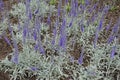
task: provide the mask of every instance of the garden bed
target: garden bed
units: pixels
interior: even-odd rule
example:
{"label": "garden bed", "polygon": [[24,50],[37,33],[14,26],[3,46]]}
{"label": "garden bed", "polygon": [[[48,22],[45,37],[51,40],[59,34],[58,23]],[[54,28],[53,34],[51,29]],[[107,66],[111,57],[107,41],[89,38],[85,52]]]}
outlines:
{"label": "garden bed", "polygon": [[[67,0],[55,0],[50,0],[51,2],[47,0],[43,1],[40,0],[41,3],[36,3],[37,0],[25,0],[27,2],[14,0],[12,3],[8,0],[3,0],[4,4],[2,8],[3,8],[0,12],[1,17],[0,19],[3,24],[0,27],[3,30],[0,35],[0,61],[1,59],[0,65],[1,69],[0,76],[0,80],[10,80],[10,78],[14,80],[71,80],[85,80],[85,79],[89,80],[93,79],[96,80],[104,80],[104,78],[107,80],[120,80],[120,69],[119,71],[120,64],[118,64],[120,55],[120,17],[120,1],[116,0],[110,0],[104,1],[106,0],[101,0],[97,1],[97,0],[90,1],[89,5],[87,4],[82,0],[80,0],[84,2],[79,2],[79,3],[77,8],[74,0],[73,0],[73,4],[68,0],[67,4],[66,2]],[[106,5],[110,5],[110,8],[107,13],[106,12],[104,16],[103,21],[100,25],[99,23],[104,9]],[[90,13],[87,12],[88,8],[92,9],[93,4],[97,4],[95,9]],[[111,59],[110,53],[114,50],[114,46],[116,50],[114,53],[115,58]],[[100,28],[101,31],[97,31],[97,26],[100,26],[102,23],[102,29]],[[95,39],[97,35],[93,33],[98,33],[99,35],[96,43]],[[82,17],[84,22],[79,23],[81,19]],[[82,10],[83,9],[79,7],[86,7],[84,6],[89,6]],[[74,8],[72,13],[68,9],[70,8],[72,12],[72,8]],[[92,19],[96,14],[95,21]],[[27,15],[24,11],[28,10]],[[111,41],[110,37],[115,38]],[[73,13],[75,8],[76,12],[77,13]],[[13,53],[18,50],[17,54]],[[86,26],[90,26],[89,30]],[[52,66],[49,69],[48,66]],[[18,59],[14,58],[17,56]],[[60,5],[60,10],[58,9]],[[86,12],[85,14],[81,12]],[[6,27],[5,29],[1,27]],[[99,63],[97,63],[98,58]],[[37,47],[40,46],[40,49]],[[79,26],[81,27],[79,30]],[[59,40],[61,41],[59,44]],[[17,46],[17,48],[14,47]],[[83,56],[84,53],[84,59]],[[96,60],[96,62],[95,61],[92,60]],[[30,5],[30,10],[29,8]]]}

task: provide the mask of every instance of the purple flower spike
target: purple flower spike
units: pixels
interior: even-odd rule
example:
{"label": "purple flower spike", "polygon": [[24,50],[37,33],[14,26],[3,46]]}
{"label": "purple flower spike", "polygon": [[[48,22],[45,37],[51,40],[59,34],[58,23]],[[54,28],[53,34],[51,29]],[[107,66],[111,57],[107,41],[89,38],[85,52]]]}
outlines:
{"label": "purple flower spike", "polygon": [[36,45],[38,46],[36,46],[38,49],[41,55],[42,53],[44,56],[45,52],[43,45],[41,43],[41,39],[39,37]]}
{"label": "purple flower spike", "polygon": [[11,45],[10,40],[6,37],[4,37],[5,41],[10,45]]}
{"label": "purple flower spike", "polygon": [[70,23],[69,22],[69,27],[71,27],[73,22],[73,17]]}
{"label": "purple flower spike", "polygon": [[28,0],[26,1],[30,3],[31,0]]}
{"label": "purple flower spike", "polygon": [[34,47],[35,50],[37,51],[39,47],[37,43]]}
{"label": "purple flower spike", "polygon": [[82,47],[82,51],[81,52],[79,60],[78,58],[78,63],[81,64],[83,63],[83,59],[84,47]]}
{"label": "purple flower spike", "polygon": [[75,0],[75,8],[78,8],[78,0]]}
{"label": "purple flower spike", "polygon": [[14,54],[11,61],[16,64],[20,63],[18,61],[18,54]]}
{"label": "purple flower spike", "polygon": [[66,5],[68,2],[68,0],[65,0]]}
{"label": "purple flower spike", "polygon": [[11,35],[12,35],[13,29],[13,28],[9,26],[8,28],[9,30]]}
{"label": "purple flower spike", "polygon": [[37,34],[36,30],[34,30],[33,35],[35,42],[37,39]]}
{"label": "purple flower spike", "polygon": [[105,6],[103,10],[104,13],[106,14],[110,8],[110,6]]}
{"label": "purple flower spike", "polygon": [[4,3],[2,2],[4,1],[0,1],[0,11],[3,10]]}
{"label": "purple flower spike", "polygon": [[29,68],[33,71],[37,71],[39,69],[35,67],[31,67]]}
{"label": "purple flower spike", "polygon": [[58,17],[60,17],[60,11],[61,13],[60,7],[61,9],[60,4],[59,2],[57,12],[58,13]]}
{"label": "purple flower spike", "polygon": [[51,21],[50,16],[49,14],[47,21],[47,24],[50,25]]}
{"label": "purple flower spike", "polygon": [[94,43],[94,48],[96,48],[96,46],[98,38],[98,32],[96,31],[94,42],[93,45]]}
{"label": "purple flower spike", "polygon": [[90,1],[89,3],[89,0],[85,0],[85,4],[88,5],[89,5]]}
{"label": "purple flower spike", "polygon": [[31,21],[32,18],[32,13],[30,9],[29,11],[29,15],[28,16]]}
{"label": "purple flower spike", "polygon": [[54,37],[51,43],[53,46],[55,43],[55,39]]}
{"label": "purple flower spike", "polygon": [[61,36],[59,45],[64,49],[65,49],[66,41],[66,34],[62,35],[64,36]]}
{"label": "purple flower spike", "polygon": [[63,41],[64,41],[62,36],[61,35],[59,45],[62,46],[63,45]]}
{"label": "purple flower spike", "polygon": [[114,46],[112,47],[111,56],[110,54],[111,59],[113,59],[115,54],[116,46]]}
{"label": "purple flower spike", "polygon": [[84,32],[84,25],[82,23],[81,27],[81,31]]}
{"label": "purple flower spike", "polygon": [[98,1],[97,3],[93,5],[93,7],[88,10],[90,14],[91,13],[94,11],[92,10],[95,10],[98,4]]}
{"label": "purple flower spike", "polygon": [[70,58],[70,62],[74,62],[74,57],[71,56]]}
{"label": "purple flower spike", "polygon": [[62,24],[60,31],[62,35],[63,33],[64,35],[64,32],[66,24],[66,20],[64,18]]}
{"label": "purple flower spike", "polygon": [[27,35],[27,28],[24,28],[23,33],[23,34],[24,39]]}
{"label": "purple flower spike", "polygon": [[100,31],[102,29],[103,23],[103,19],[101,19],[98,27],[98,31]]}
{"label": "purple flower spike", "polygon": [[62,24],[60,31],[60,36],[61,34],[59,44],[63,49],[65,48],[66,40],[66,33],[65,33],[66,21],[64,18]]}
{"label": "purple flower spike", "polygon": [[41,28],[40,25],[40,21],[38,17],[36,17],[35,20],[35,28],[38,33],[39,33]]}
{"label": "purple flower spike", "polygon": [[107,43],[110,44],[115,38],[116,37],[111,35],[108,39]]}
{"label": "purple flower spike", "polygon": [[29,22],[28,21],[24,24],[23,29],[23,35],[22,33],[23,37],[23,41],[25,44],[25,40],[29,33],[28,32],[28,26]]}
{"label": "purple flower spike", "polygon": [[92,17],[91,22],[94,22],[98,15],[99,14],[96,14]]}
{"label": "purple flower spike", "polygon": [[40,53],[44,55],[45,54],[45,50],[44,50],[43,46],[40,46]]}
{"label": "purple flower spike", "polygon": [[15,39],[13,39],[13,45],[15,49],[14,54],[12,58],[12,62],[15,62],[13,63],[18,64],[18,55],[19,55],[17,43]]}
{"label": "purple flower spike", "polygon": [[70,16],[74,16],[76,12],[75,7],[74,0],[71,0],[71,5]]}
{"label": "purple flower spike", "polygon": [[34,14],[38,14],[39,12],[39,8],[35,10]]}
{"label": "purple flower spike", "polygon": [[117,24],[115,24],[112,30],[113,33],[117,33],[119,28],[119,25]]}
{"label": "purple flower spike", "polygon": [[25,5],[26,3],[26,15],[28,15],[30,10],[30,0],[26,0]]}

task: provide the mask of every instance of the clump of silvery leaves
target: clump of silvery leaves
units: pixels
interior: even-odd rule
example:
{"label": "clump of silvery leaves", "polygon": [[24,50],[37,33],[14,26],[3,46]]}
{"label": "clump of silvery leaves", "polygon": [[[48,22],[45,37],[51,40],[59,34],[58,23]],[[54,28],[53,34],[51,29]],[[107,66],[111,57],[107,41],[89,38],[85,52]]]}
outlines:
{"label": "clump of silvery leaves", "polygon": [[[93,45],[94,40],[92,44],[89,44],[89,39],[93,36],[94,36],[96,32],[96,28],[98,27],[103,14],[103,12],[98,12],[98,14],[94,21],[88,25],[88,19],[86,18],[90,13],[88,12],[89,8],[84,6],[84,10],[79,6],[76,11],[77,15],[73,15],[71,16],[67,13],[63,16],[62,14],[63,23],[62,21],[57,24],[57,20],[53,23],[56,25],[52,25],[56,31],[54,35],[54,30],[51,38],[51,36],[49,32],[50,26],[44,22],[40,21],[41,22],[36,22],[42,18],[47,17],[52,14],[57,13],[57,8],[56,10],[55,5],[50,5],[44,0],[28,0],[24,1],[24,0],[19,3],[13,6],[11,11],[9,12],[11,16],[16,17],[20,20],[18,24],[9,24],[13,30],[17,33],[15,34],[12,33],[12,37],[13,41],[16,41],[16,43],[21,43],[23,50],[19,51],[19,55],[18,55],[16,64],[8,59],[9,56],[12,56],[13,61],[15,56],[14,52],[16,48],[13,48],[13,52],[0,62],[0,69],[10,73],[10,78],[15,80],[19,78],[21,80],[25,79],[24,76],[26,76],[25,71],[28,70],[28,75],[27,75],[29,78],[35,75],[37,80],[57,80],[67,78],[74,80],[96,80],[104,78],[106,80],[111,80],[115,79],[113,78],[115,70],[119,71],[120,66],[119,61],[120,49],[120,45],[116,43],[118,43],[118,38],[114,39],[110,44],[105,43],[101,44],[96,44],[97,47],[95,49]],[[75,42],[81,44],[79,45],[83,45],[84,51],[83,49],[83,53],[87,53],[84,55],[90,56],[89,66],[84,67],[78,60],[74,60],[71,56],[67,51],[72,50],[70,46],[75,44]],[[62,26],[65,20],[65,26],[64,30],[66,35],[71,38],[66,42],[66,48],[65,52],[61,47],[58,46],[61,35],[59,29],[61,29],[61,24]],[[44,38],[40,41],[40,45],[43,45],[41,49],[44,49],[43,52],[45,51],[45,54],[41,54],[41,53],[36,47],[37,42],[36,38],[33,34],[35,31],[39,34],[37,37],[39,39],[41,34]],[[112,60],[110,57],[111,52],[115,49],[113,47],[114,45],[117,53],[117,57],[116,55]],[[28,26],[26,32],[27,30],[29,34],[25,33],[24,32],[26,24]],[[37,27],[37,31],[35,26],[40,26],[40,31]],[[103,28],[102,28],[99,33],[101,33],[105,29]],[[52,46],[52,41],[54,38],[55,42]],[[63,11],[65,11],[66,7],[62,7]],[[117,79],[119,79],[120,77],[119,75],[116,75]],[[78,54],[82,54],[81,50]],[[83,11],[80,14],[79,11]],[[45,50],[49,50],[49,54],[47,51]],[[23,34],[26,34],[24,36],[23,38]],[[55,34],[56,35],[57,36],[53,37]],[[41,17],[40,19],[37,17]]]}

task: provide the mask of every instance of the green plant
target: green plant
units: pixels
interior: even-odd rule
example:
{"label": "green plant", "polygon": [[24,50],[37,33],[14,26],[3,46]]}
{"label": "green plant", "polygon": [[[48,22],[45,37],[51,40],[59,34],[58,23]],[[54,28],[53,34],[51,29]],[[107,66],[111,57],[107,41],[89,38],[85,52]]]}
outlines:
{"label": "green plant", "polygon": [[78,0],[78,3],[81,4],[85,4],[85,0]]}
{"label": "green plant", "polygon": [[110,11],[114,11],[118,9],[117,6],[111,6]]}
{"label": "green plant", "polygon": [[65,7],[66,11],[69,12],[71,8],[70,3],[68,3]]}
{"label": "green plant", "polygon": [[50,5],[55,5],[57,2],[57,0],[50,0]]}

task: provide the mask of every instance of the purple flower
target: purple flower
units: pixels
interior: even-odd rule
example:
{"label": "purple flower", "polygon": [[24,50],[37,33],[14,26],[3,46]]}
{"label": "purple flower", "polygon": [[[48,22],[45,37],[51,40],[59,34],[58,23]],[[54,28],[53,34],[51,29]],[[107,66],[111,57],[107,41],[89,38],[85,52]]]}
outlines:
{"label": "purple flower", "polygon": [[89,0],[85,0],[85,5],[89,5],[90,1],[89,3]]}
{"label": "purple flower", "polygon": [[8,30],[9,30],[11,35],[12,35],[13,29],[9,24]]}
{"label": "purple flower", "polygon": [[57,32],[57,28],[55,27],[53,31],[53,35],[56,36]]}
{"label": "purple flower", "polygon": [[65,31],[66,21],[64,18],[62,24],[60,31],[60,38],[59,45],[64,49],[65,48],[66,40],[66,35]]}
{"label": "purple flower", "polygon": [[50,16],[49,14],[47,21],[47,24],[50,25],[51,21]]}
{"label": "purple flower", "polygon": [[10,40],[6,37],[4,36],[5,41],[10,45],[11,45]]}
{"label": "purple flower", "polygon": [[27,28],[24,28],[23,31],[23,40],[25,43],[25,39],[27,35]]}
{"label": "purple flower", "polygon": [[82,23],[81,27],[80,27],[82,32],[84,32],[84,25]]}
{"label": "purple flower", "polygon": [[88,10],[90,14],[91,13],[94,11],[92,10],[95,10],[98,4],[98,1],[97,3],[93,5],[93,7]]}
{"label": "purple flower", "polygon": [[28,16],[31,21],[32,18],[32,13],[30,9],[29,11],[29,15]]}
{"label": "purple flower", "polygon": [[[18,46],[17,46],[17,43],[16,40],[13,38],[13,45],[15,49],[13,57],[12,57],[12,62],[14,62],[15,64],[18,64],[18,55],[19,55],[19,52],[18,52]],[[13,37],[13,36],[12,36]]]}
{"label": "purple flower", "polygon": [[68,2],[68,0],[65,0],[66,5]]}
{"label": "purple flower", "polygon": [[78,0],[75,0],[74,4],[75,2],[75,8],[78,8]]}
{"label": "purple flower", "polygon": [[63,44],[63,37],[60,37],[60,40],[59,45],[62,46]]}
{"label": "purple flower", "polygon": [[60,17],[60,13],[61,11],[60,8],[61,10],[60,4],[59,2],[57,12],[58,17]]}
{"label": "purple flower", "polygon": [[2,2],[4,1],[0,1],[0,11],[3,10],[4,3]]}
{"label": "purple flower", "polygon": [[93,44],[94,44],[94,48],[96,48],[96,46],[98,38],[98,32],[96,30],[95,38]]}
{"label": "purple flower", "polygon": [[103,21],[103,15],[99,23],[98,27],[98,31],[100,31],[102,29]]}
{"label": "purple flower", "polygon": [[70,56],[70,62],[74,62],[74,57]]}
{"label": "purple flower", "polygon": [[40,53],[44,55],[45,53],[44,47],[43,46],[41,42],[41,38],[38,38],[37,43],[38,49]]}
{"label": "purple flower", "polygon": [[81,64],[83,63],[83,59],[84,47],[82,47],[82,50],[80,56],[78,60],[78,63]]}
{"label": "purple flower", "polygon": [[39,12],[39,8],[35,10],[34,14],[38,14]]}
{"label": "purple flower", "polygon": [[39,17],[36,17],[35,20],[35,28],[39,34],[40,31],[40,22]]}
{"label": "purple flower", "polygon": [[66,24],[66,20],[64,18],[62,24],[60,31],[62,35],[63,33],[64,35],[64,32]]}
{"label": "purple flower", "polygon": [[111,59],[113,59],[115,54],[116,46],[114,46],[112,47],[111,56],[110,54]]}
{"label": "purple flower", "polygon": [[69,24],[69,27],[71,27],[73,22],[73,17]]}
{"label": "purple flower", "polygon": [[39,69],[35,67],[31,67],[29,68],[33,71],[37,71]]}
{"label": "purple flower", "polygon": [[82,12],[83,10],[84,12],[85,6],[81,4],[80,7]]}
{"label": "purple flower", "polygon": [[30,0],[26,0],[26,15],[30,14],[29,13],[30,7]]}
{"label": "purple flower", "polygon": [[70,15],[72,16],[76,16],[76,12],[74,0],[71,0],[71,8]]}
{"label": "purple flower", "polygon": [[115,36],[110,35],[110,37],[108,39],[107,43],[110,44],[115,38]]}
{"label": "purple flower", "polygon": [[106,13],[107,13],[110,8],[111,7],[107,5],[107,6],[104,7],[103,12]]}
{"label": "purple flower", "polygon": [[115,24],[112,30],[112,32],[117,34],[119,27],[119,25],[117,24]]}
{"label": "purple flower", "polygon": [[30,3],[31,0],[25,0]]}
{"label": "purple flower", "polygon": [[11,61],[16,64],[18,64],[19,63],[18,58],[18,54],[14,54],[12,57]]}
{"label": "purple flower", "polygon": [[23,43],[25,43],[26,36],[27,38],[29,35],[29,28],[28,30],[29,21],[27,19],[25,23],[24,22],[23,31],[23,35],[22,33],[23,37]]}
{"label": "purple flower", "polygon": [[94,22],[98,15],[99,14],[95,14],[92,18],[92,20],[91,18],[92,22]]}
{"label": "purple flower", "polygon": [[37,43],[36,43],[34,47],[35,50],[37,51],[39,47]]}
{"label": "purple flower", "polygon": [[84,32],[84,23],[83,25],[84,18],[82,16],[82,18],[78,25],[79,25],[81,31]]}
{"label": "purple flower", "polygon": [[54,45],[55,43],[55,37],[53,37],[51,44]]}
{"label": "purple flower", "polygon": [[40,53],[44,55],[45,53],[45,51],[42,45],[40,45],[40,49],[39,47]]}
{"label": "purple flower", "polygon": [[37,40],[37,33],[35,29],[33,32],[33,36],[35,41]]}

